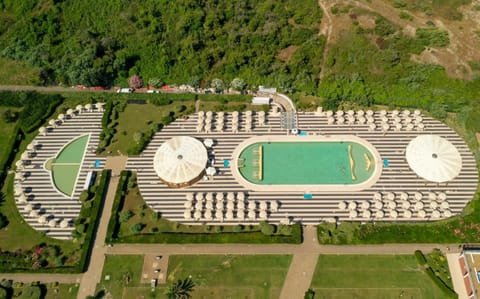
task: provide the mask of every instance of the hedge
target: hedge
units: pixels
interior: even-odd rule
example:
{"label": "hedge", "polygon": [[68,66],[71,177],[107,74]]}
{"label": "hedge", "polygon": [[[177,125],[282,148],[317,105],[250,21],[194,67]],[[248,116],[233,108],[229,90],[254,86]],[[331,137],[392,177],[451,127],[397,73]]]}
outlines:
{"label": "hedge", "polygon": [[233,101],[238,102],[249,102],[253,99],[251,95],[240,95],[220,94],[197,94],[197,99],[204,101],[225,102]]}
{"label": "hedge", "polygon": [[159,106],[167,105],[173,103],[173,102],[188,101],[195,101],[196,99],[196,95],[191,93],[158,93],[160,94],[156,94],[150,98],[148,100],[149,103]]}
{"label": "hedge", "polygon": [[227,232],[219,233],[186,233],[166,232],[155,234],[145,234],[122,237],[115,239],[115,243],[154,243],[177,244],[200,243],[216,243],[214,244],[231,243],[260,244],[289,243],[290,244],[298,244],[302,243],[302,228],[300,224],[293,224],[292,235],[288,236],[278,235],[267,236],[260,232],[251,232],[231,233]]}
{"label": "hedge", "polygon": [[[6,147],[4,155],[0,157],[0,182],[3,182],[5,181],[5,177],[8,172],[8,168],[12,163],[17,153],[20,144],[24,138],[24,134],[20,129],[20,125],[18,122],[10,136],[10,137]],[[0,183],[0,188],[2,184]]]}
{"label": "hedge", "polygon": [[425,270],[426,273],[434,282],[444,293],[444,294],[448,296],[448,298],[458,298],[458,294],[455,293],[455,291],[445,284],[443,280],[442,280],[436,275],[435,274],[431,267],[427,267]]}
{"label": "hedge", "polygon": [[88,260],[91,255],[94,243],[94,234],[97,229],[100,220],[104,202],[104,199],[107,192],[109,180],[111,174],[111,170],[104,170],[101,172],[101,176],[99,184],[96,190],[95,196],[93,200],[93,205],[91,208],[90,217],[93,217],[93,222],[88,225],[87,230],[85,234],[85,242],[82,247],[81,256],[77,268],[79,272],[86,272],[88,265]]}
{"label": "hedge", "polygon": [[121,171],[119,180],[113,203],[110,220],[108,225],[106,238],[105,243],[113,243],[115,239],[118,234],[119,226],[119,221],[118,212],[122,209],[124,198],[124,192],[128,184],[128,182],[131,172],[126,170]]}
{"label": "hedge", "polygon": [[418,250],[415,251],[415,256],[419,264],[423,266],[427,263],[427,261],[422,251]]}

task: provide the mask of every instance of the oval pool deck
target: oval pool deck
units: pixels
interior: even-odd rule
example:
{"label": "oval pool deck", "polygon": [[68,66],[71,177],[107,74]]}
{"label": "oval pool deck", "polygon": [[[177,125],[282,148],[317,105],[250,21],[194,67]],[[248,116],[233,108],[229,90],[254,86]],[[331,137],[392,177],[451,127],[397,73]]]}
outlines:
{"label": "oval pool deck", "polygon": [[[265,136],[255,136],[248,139],[239,144],[232,154],[231,169],[233,177],[241,184],[252,190],[259,191],[287,191],[296,190],[308,193],[313,191],[346,192],[352,192],[367,189],[377,181],[381,174],[382,168],[382,161],[378,152],[370,143],[363,139],[352,135],[329,135],[299,136],[291,135],[283,136],[267,135]],[[355,174],[353,160],[348,156],[347,147],[349,145],[359,145],[369,152],[372,158],[373,170],[368,174]],[[244,152],[256,144],[265,144],[261,162],[258,166],[260,174],[254,179],[243,171],[244,163]],[[276,150],[282,150],[281,154],[266,150],[269,144],[278,145]],[[329,156],[327,157],[317,157],[314,151]],[[302,143],[308,143],[312,145],[307,148]],[[322,152],[324,145],[330,147]],[[339,170],[333,168],[343,168],[343,173]],[[280,148],[285,144],[284,149]],[[268,155],[278,155],[274,157]],[[252,161],[248,161],[249,166]]]}

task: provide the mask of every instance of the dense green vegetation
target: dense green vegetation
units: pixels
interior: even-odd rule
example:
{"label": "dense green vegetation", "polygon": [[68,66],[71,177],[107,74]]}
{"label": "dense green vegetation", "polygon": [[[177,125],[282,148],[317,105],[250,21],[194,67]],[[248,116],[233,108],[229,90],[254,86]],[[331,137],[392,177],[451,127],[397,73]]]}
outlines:
{"label": "dense green vegetation", "polygon": [[426,272],[422,270],[423,266],[418,264],[414,255],[320,255],[311,285],[311,287],[315,292],[315,298],[329,298],[333,299],[350,298],[457,298],[455,293],[442,293],[443,289],[439,288]]}
{"label": "dense green vegetation", "polygon": [[[107,0],[69,1],[18,1],[0,0],[0,9],[4,9],[0,17],[0,56],[17,61],[21,61],[40,69],[38,82],[45,84],[61,83],[70,85],[81,84],[92,86],[99,85],[108,86],[127,83],[127,78],[134,74],[142,75],[145,83],[159,78],[165,83],[190,83],[198,80],[209,81],[218,76],[229,83],[235,77],[243,78],[249,85],[268,84],[301,86],[316,89],[318,70],[324,40],[317,35],[321,12],[316,1],[272,0],[227,1],[205,0],[199,1],[185,0],[172,2],[162,1],[111,1]],[[287,60],[278,59],[277,55],[288,46],[300,46]]]}
{"label": "dense green vegetation", "polygon": [[75,298],[78,291],[78,285],[68,284],[60,284],[57,282],[48,283],[35,282],[31,283],[15,282],[11,280],[0,280],[0,299],[13,299],[17,298],[30,299],[44,299],[67,298]]}
{"label": "dense green vegetation", "polygon": [[136,180],[136,176],[124,170],[121,174],[112,209],[112,217],[109,223],[106,243],[228,243],[302,243],[302,229],[299,224],[291,225],[274,225],[263,222],[259,225],[214,226],[206,225],[184,225],[161,218],[161,214],[154,211],[146,205],[140,194]]}
{"label": "dense green vegetation", "polygon": [[436,0],[426,1],[404,0],[391,0],[392,4],[395,8],[406,9],[414,11],[420,11],[424,13],[429,16],[437,16],[445,18],[451,20],[461,20],[463,16],[461,12],[457,9],[462,5],[470,4],[473,1],[469,0]]}

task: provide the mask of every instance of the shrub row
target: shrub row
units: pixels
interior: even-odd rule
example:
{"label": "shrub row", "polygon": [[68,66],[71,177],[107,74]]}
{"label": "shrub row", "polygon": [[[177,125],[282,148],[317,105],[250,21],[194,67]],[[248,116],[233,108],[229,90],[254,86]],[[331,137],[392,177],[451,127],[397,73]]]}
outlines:
{"label": "shrub row", "polygon": [[[111,171],[109,170],[103,170],[101,173],[100,181],[95,193],[92,208],[91,206],[90,216],[93,221],[87,228],[85,235],[85,242],[82,247],[81,256],[77,268],[78,272],[85,272],[87,268],[92,249],[95,241],[94,238],[94,233],[97,229],[100,218],[102,212],[104,199],[107,192]],[[86,209],[86,207],[82,207],[82,211]]]}
{"label": "shrub row", "polygon": [[[4,151],[4,155],[0,157],[0,182],[4,182],[5,177],[8,171],[8,168],[12,163],[17,153],[20,144],[24,138],[24,135],[20,128],[20,124],[18,122],[11,135]],[[0,186],[1,189],[1,183]]]}
{"label": "shrub row", "polygon": [[125,191],[127,187],[129,178],[131,173],[130,171],[123,170],[120,175],[120,176],[112,208],[111,216],[109,222],[108,226],[106,239],[106,243],[113,243],[118,235],[119,226],[120,226],[118,213],[122,209],[125,196]]}
{"label": "shrub row", "polygon": [[421,250],[416,250],[415,252],[415,256],[417,260],[420,265],[424,266],[427,262],[426,258]]}
{"label": "shrub row", "polygon": [[33,132],[36,129],[50,117],[50,116],[63,101],[63,97],[58,94],[42,94],[34,92],[27,92],[26,95],[23,93],[19,93],[20,98],[24,96],[29,99],[25,101],[24,108],[20,116],[19,120],[22,130],[27,133]]}
{"label": "shrub row", "polygon": [[433,281],[444,293],[449,298],[458,298],[458,296],[455,291],[450,288],[450,287],[446,285],[444,281],[442,280],[436,275],[431,267],[427,267],[425,270],[426,273]]}
{"label": "shrub row", "polygon": [[294,224],[292,227],[292,235],[288,236],[278,235],[267,236],[261,232],[242,232],[230,233],[226,232],[218,233],[186,233],[166,232],[155,234],[144,234],[124,237],[120,237],[114,241],[117,243],[171,243],[176,244],[199,243],[215,243],[219,244],[226,243],[238,243],[261,244],[286,243],[293,244],[300,244],[302,241],[302,228],[300,224]]}

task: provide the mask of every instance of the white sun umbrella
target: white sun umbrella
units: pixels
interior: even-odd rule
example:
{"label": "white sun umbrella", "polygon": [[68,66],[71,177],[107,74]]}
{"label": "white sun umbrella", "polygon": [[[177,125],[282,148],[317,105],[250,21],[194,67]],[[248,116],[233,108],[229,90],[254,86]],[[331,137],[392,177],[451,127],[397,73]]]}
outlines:
{"label": "white sun umbrella", "polygon": [[424,206],[423,202],[419,201],[417,202],[416,202],[414,206],[415,210],[419,211],[423,209],[424,207]]}
{"label": "white sun umbrella", "polygon": [[204,197],[203,193],[199,192],[194,195],[196,201],[201,201],[205,198]]}
{"label": "white sun umbrella", "polygon": [[207,192],[205,196],[206,201],[208,202],[208,201],[212,202],[213,200],[213,194],[211,192]]}
{"label": "white sun umbrella", "polygon": [[204,214],[204,218],[208,220],[212,220],[213,219],[212,210],[213,209],[209,209],[207,210],[206,210]]}
{"label": "white sun umbrella", "polygon": [[39,133],[43,135],[44,136],[46,136],[47,132],[47,129],[44,127],[40,127],[39,129]]}
{"label": "white sun umbrella", "polygon": [[442,192],[439,192],[437,196],[438,196],[438,200],[441,201],[442,201],[446,200],[447,196],[446,193]]}
{"label": "white sun umbrella", "polygon": [[50,120],[48,121],[50,122],[48,122],[50,126],[54,127],[55,129],[56,125],[56,120],[52,119]]}
{"label": "white sun umbrella", "polygon": [[216,219],[220,219],[223,220],[223,214],[222,210],[217,209],[215,213],[215,217]]}
{"label": "white sun umbrella", "polygon": [[398,123],[396,124],[395,125],[395,129],[393,130],[397,131],[400,131],[402,128],[402,124]]}
{"label": "white sun umbrella", "polygon": [[373,124],[375,121],[373,117],[372,116],[368,116],[366,117],[367,123],[368,124]]}
{"label": "white sun umbrella", "polygon": [[401,113],[405,116],[406,116],[410,115],[410,111],[406,109],[407,110],[405,110]]}
{"label": "white sun umbrella", "polygon": [[423,131],[425,127],[426,126],[422,123],[419,123],[417,126],[417,130],[419,131]]}
{"label": "white sun umbrella", "polygon": [[210,118],[206,118],[205,123],[207,124],[211,124],[212,123],[212,119]]}
{"label": "white sun umbrella", "polygon": [[29,153],[25,151],[25,152],[22,153],[21,158],[23,160],[27,160],[31,157],[29,157]]}
{"label": "white sun umbrella", "polygon": [[349,218],[356,218],[358,214],[356,210],[350,210],[349,214]]}
{"label": "white sun umbrella", "polygon": [[364,116],[360,116],[359,118],[358,116],[358,120],[360,124],[364,124],[366,122],[366,118]]}
{"label": "white sun umbrella", "polygon": [[371,110],[367,110],[366,113],[367,116],[373,116],[374,114],[375,113]]}
{"label": "white sun umbrella", "polygon": [[428,199],[432,201],[435,201],[437,199],[437,195],[433,192],[428,192]]}
{"label": "white sun umbrella", "polygon": [[251,210],[255,210],[256,208],[256,203],[253,201],[249,201],[248,205],[248,209]]}
{"label": "white sun umbrella", "polygon": [[221,132],[223,132],[224,127],[223,124],[221,124],[217,123],[216,126],[216,131]]}
{"label": "white sun umbrella", "polygon": [[384,123],[382,126],[382,130],[385,132],[389,130],[390,127],[388,123]]}
{"label": "white sun umbrella", "polygon": [[28,202],[27,201],[27,198],[25,194],[23,192],[19,195],[18,200],[18,202],[23,204],[24,203]]}
{"label": "white sun umbrella", "polygon": [[198,211],[195,211],[193,216],[195,220],[199,220],[202,216],[202,215],[201,211],[197,210]]}
{"label": "white sun umbrella", "polygon": [[202,210],[203,208],[203,203],[201,201],[197,201],[195,205],[195,209],[198,210]]}
{"label": "white sun umbrella", "polygon": [[376,128],[376,125],[373,123],[372,122],[369,126],[369,130],[372,131]]}
{"label": "white sun umbrella", "polygon": [[233,212],[231,211],[227,211],[227,213],[225,215],[225,219],[228,220],[232,220],[233,218]]}
{"label": "white sun umbrella", "polygon": [[214,176],[217,172],[215,167],[208,167],[206,170],[206,174],[209,176]]}
{"label": "white sun umbrella", "polygon": [[393,210],[393,209],[397,208],[395,207],[397,206],[395,201],[392,200],[388,202],[388,208]]}
{"label": "white sun umbrella", "polygon": [[364,116],[365,114],[366,113],[362,110],[358,110],[357,112],[357,116]]}
{"label": "white sun umbrella", "polygon": [[193,205],[192,202],[193,201],[187,201],[184,203],[184,207],[187,209],[191,209]]}
{"label": "white sun umbrella", "polygon": [[264,117],[265,116],[265,112],[264,111],[260,111],[256,114],[258,114],[258,116]]}
{"label": "white sun umbrella", "polygon": [[52,218],[49,222],[48,220],[48,226],[53,228],[54,227],[57,225],[57,220],[53,219]]}
{"label": "white sun umbrella", "polygon": [[375,201],[375,208],[379,210],[383,208],[383,203],[380,201]]}
{"label": "white sun umbrella", "polygon": [[227,209],[229,210],[233,210],[234,208],[234,202],[233,201],[229,201],[227,204]]}
{"label": "white sun umbrella", "polygon": [[259,218],[262,219],[267,219],[267,212],[264,210],[263,210],[259,212]]}
{"label": "white sun umbrella", "polygon": [[351,124],[353,124],[355,122],[355,118],[353,116],[349,115],[347,119],[348,119],[348,123]]}
{"label": "white sun umbrella", "polygon": [[237,218],[241,220],[244,220],[245,218],[245,211],[244,209],[241,209],[237,210]]}
{"label": "white sun umbrella", "polygon": [[94,105],[95,109],[100,110],[102,109],[105,104],[106,103],[102,103],[98,102],[100,103],[95,103]]}
{"label": "white sun umbrella", "polygon": [[29,203],[25,205],[24,210],[25,212],[29,212],[33,210],[33,208],[32,204]]}
{"label": "white sun umbrella", "polygon": [[235,200],[235,196],[233,192],[228,192],[227,194],[227,198],[229,201],[233,201]]}
{"label": "white sun umbrella", "polygon": [[19,159],[21,160],[17,160],[15,164],[18,169],[21,169],[23,166],[23,162],[24,164],[23,160]]}
{"label": "white sun umbrella", "polygon": [[194,198],[194,194],[193,192],[190,192],[186,193],[186,200],[188,201],[192,201]]}
{"label": "white sun umbrella", "polygon": [[60,228],[65,228],[69,226],[69,220],[67,219],[63,219],[60,223],[60,225],[59,223]]}
{"label": "white sun umbrella", "polygon": [[204,144],[207,148],[211,148],[212,147],[214,143],[213,139],[209,138],[208,138],[206,139],[205,139],[203,143],[204,143]]}
{"label": "white sun umbrella", "polygon": [[382,194],[379,192],[375,192],[373,195],[373,199],[377,200],[381,200],[382,198]]}
{"label": "white sun umbrella", "polygon": [[371,213],[370,210],[366,209],[368,210],[363,211],[362,216],[364,218],[369,218],[371,217]]}
{"label": "white sun umbrella", "polygon": [[92,105],[91,104],[87,104],[84,106],[87,111],[90,111],[92,109]]}
{"label": "white sun umbrella", "polygon": [[348,110],[347,113],[348,115],[352,116],[356,113],[352,110]]}
{"label": "white sun umbrella", "polygon": [[395,124],[400,123],[401,123],[401,118],[397,116],[394,116],[393,119],[394,123],[397,123]]}
{"label": "white sun umbrella", "polygon": [[278,210],[279,204],[277,200],[272,201],[270,203],[270,207],[272,212],[277,212]]}
{"label": "white sun umbrella", "polygon": [[340,116],[344,115],[344,111],[342,110],[337,110],[336,112],[336,116]]}
{"label": "white sun umbrella", "polygon": [[233,113],[232,111],[232,116],[234,117],[238,117],[239,116],[239,112],[238,111],[234,111]]}
{"label": "white sun umbrella", "polygon": [[412,216],[412,212],[409,210],[405,210],[403,216],[405,218],[410,219]]}
{"label": "white sun umbrella", "polygon": [[338,205],[338,209],[344,211],[342,210],[346,210],[347,206],[347,203],[344,201],[340,201]]}
{"label": "white sun umbrella", "polygon": [[199,111],[198,114],[199,117],[204,117],[205,116],[205,112],[203,111]]}
{"label": "white sun umbrella", "polygon": [[329,110],[327,112],[326,110],[326,115],[327,117],[331,117],[333,115],[333,111]]}
{"label": "white sun umbrella", "polygon": [[415,118],[415,122],[417,123],[421,123],[423,120],[424,119],[420,116],[416,116]]}
{"label": "white sun umbrella", "polygon": [[392,111],[392,115],[394,115],[395,116],[399,114],[399,111],[395,109],[395,110]]}
{"label": "white sun umbrella", "polygon": [[343,124],[345,122],[345,118],[342,116],[341,116],[337,118],[337,123],[339,124]]}
{"label": "white sun umbrella", "polygon": [[408,117],[406,117],[405,116],[404,121],[406,124],[412,123],[412,118]]}
{"label": "white sun umbrella", "polygon": [[381,119],[382,123],[388,123],[388,118],[386,116],[382,116]]}
{"label": "white sun umbrella", "polygon": [[210,210],[213,209],[213,202],[211,201],[207,201],[205,205],[205,208]]}
{"label": "white sun umbrella", "polygon": [[80,113],[82,112],[83,108],[83,106],[81,105],[77,105],[75,109]]}
{"label": "white sun umbrella", "polygon": [[256,217],[256,212],[252,210],[251,209],[248,213],[248,217],[249,219],[253,219],[253,221]]}
{"label": "white sun umbrella", "polygon": [[380,111],[380,116],[384,116],[387,115],[387,111],[383,109]]}
{"label": "white sun umbrella", "polygon": [[206,133],[210,133],[212,128],[212,124],[210,123],[206,123],[205,126],[205,131]]}
{"label": "white sun umbrella", "polygon": [[176,136],[164,142],[157,150],[155,154],[153,164],[156,174],[164,181],[171,185],[175,186],[188,184],[195,180],[204,173],[208,158],[207,150],[206,149],[202,142],[192,137],[186,136]]}
{"label": "white sun umbrella", "polygon": [[447,201],[443,201],[440,205],[440,207],[442,210],[446,210],[449,209],[449,203]]}
{"label": "white sun umbrella", "polygon": [[198,133],[202,131],[203,131],[204,126],[202,124],[198,124],[196,127],[196,132]]}
{"label": "white sun umbrella", "polygon": [[390,216],[391,218],[396,219],[398,216],[398,212],[395,210],[391,210],[390,212]]}
{"label": "white sun umbrella", "polygon": [[414,112],[414,115],[418,116],[421,115],[421,111],[418,109],[417,108]]}
{"label": "white sun umbrella", "polygon": [[348,209],[350,210],[354,210],[358,207],[357,206],[356,202],[352,201],[348,203]]}
{"label": "white sun umbrella", "polygon": [[15,174],[14,179],[18,181],[22,181],[24,180],[24,176],[23,174],[19,172],[15,172]]}
{"label": "white sun umbrella", "polygon": [[409,122],[406,126],[406,131],[412,131],[414,127],[414,125],[410,123]]}
{"label": "white sun umbrella", "polygon": [[363,201],[361,204],[361,208],[364,210],[366,210],[370,208],[370,203],[367,201]]}
{"label": "white sun umbrella", "polygon": [[385,211],[380,210],[376,211],[375,216],[375,218],[380,219],[384,217],[384,212]]}
{"label": "white sun umbrella", "polygon": [[426,217],[426,213],[425,210],[419,210],[418,213],[418,217],[420,218],[424,218]]}
{"label": "white sun umbrella", "polygon": [[38,210],[33,209],[29,212],[29,216],[32,217],[38,217],[39,215],[39,214]]}
{"label": "white sun umbrella", "polygon": [[429,181],[440,183],[452,180],[454,178],[459,174],[462,166],[462,159],[456,147],[451,142],[444,138],[436,135],[420,135],[411,141],[407,147],[406,152],[407,161],[411,169],[419,176]]}
{"label": "white sun umbrella", "polygon": [[414,196],[415,200],[422,200],[423,196],[423,194],[421,192],[417,191],[414,193]]}
{"label": "white sun umbrella", "polygon": [[211,118],[213,115],[212,111],[207,111],[205,115],[206,115],[207,118]]}
{"label": "white sun umbrella", "polygon": [[402,208],[405,210],[409,209],[411,205],[411,203],[407,200],[403,200],[402,203]]}
{"label": "white sun umbrella", "polygon": [[203,125],[204,121],[204,118],[199,116],[197,119],[197,124],[199,125]]}
{"label": "white sun umbrella", "polygon": [[408,200],[408,193],[404,192],[400,192],[399,194],[399,198],[402,200]]}
{"label": "white sun umbrella", "polygon": [[395,198],[395,193],[391,192],[387,192],[386,197],[388,200],[394,200]]}
{"label": "white sun umbrella", "polygon": [[446,218],[448,218],[452,216],[452,212],[449,210],[445,210],[443,216]]}
{"label": "white sun umbrella", "polygon": [[267,205],[266,201],[261,201],[260,204],[260,210],[267,210]]}
{"label": "white sun umbrella", "polygon": [[47,217],[46,215],[42,215],[37,218],[38,223],[43,224],[47,223]]}
{"label": "white sun umbrella", "polygon": [[430,208],[432,209],[436,209],[438,207],[438,203],[435,201],[431,201],[430,204]]}
{"label": "white sun umbrella", "polygon": [[66,115],[68,115],[70,117],[73,115],[74,111],[73,109],[68,109],[66,113]]}
{"label": "white sun umbrella", "polygon": [[237,192],[237,199],[239,200],[243,200],[245,199],[245,195],[244,192]]}
{"label": "white sun umbrella", "polygon": [[20,186],[16,186],[14,189],[14,195],[17,196],[21,196],[19,195],[23,194],[23,188]]}
{"label": "white sun umbrella", "polygon": [[219,202],[223,202],[225,197],[224,198],[224,193],[220,192],[218,194],[217,192],[215,196],[217,203]]}
{"label": "white sun umbrella", "polygon": [[59,120],[62,121],[65,119],[65,115],[63,114],[59,114],[58,117]]}
{"label": "white sun umbrella", "polygon": [[439,211],[437,210],[433,210],[432,213],[431,217],[435,219],[441,218],[440,217],[441,215]]}
{"label": "white sun umbrella", "polygon": [[335,121],[334,117],[328,117],[327,120],[328,125],[329,124],[333,124]]}

